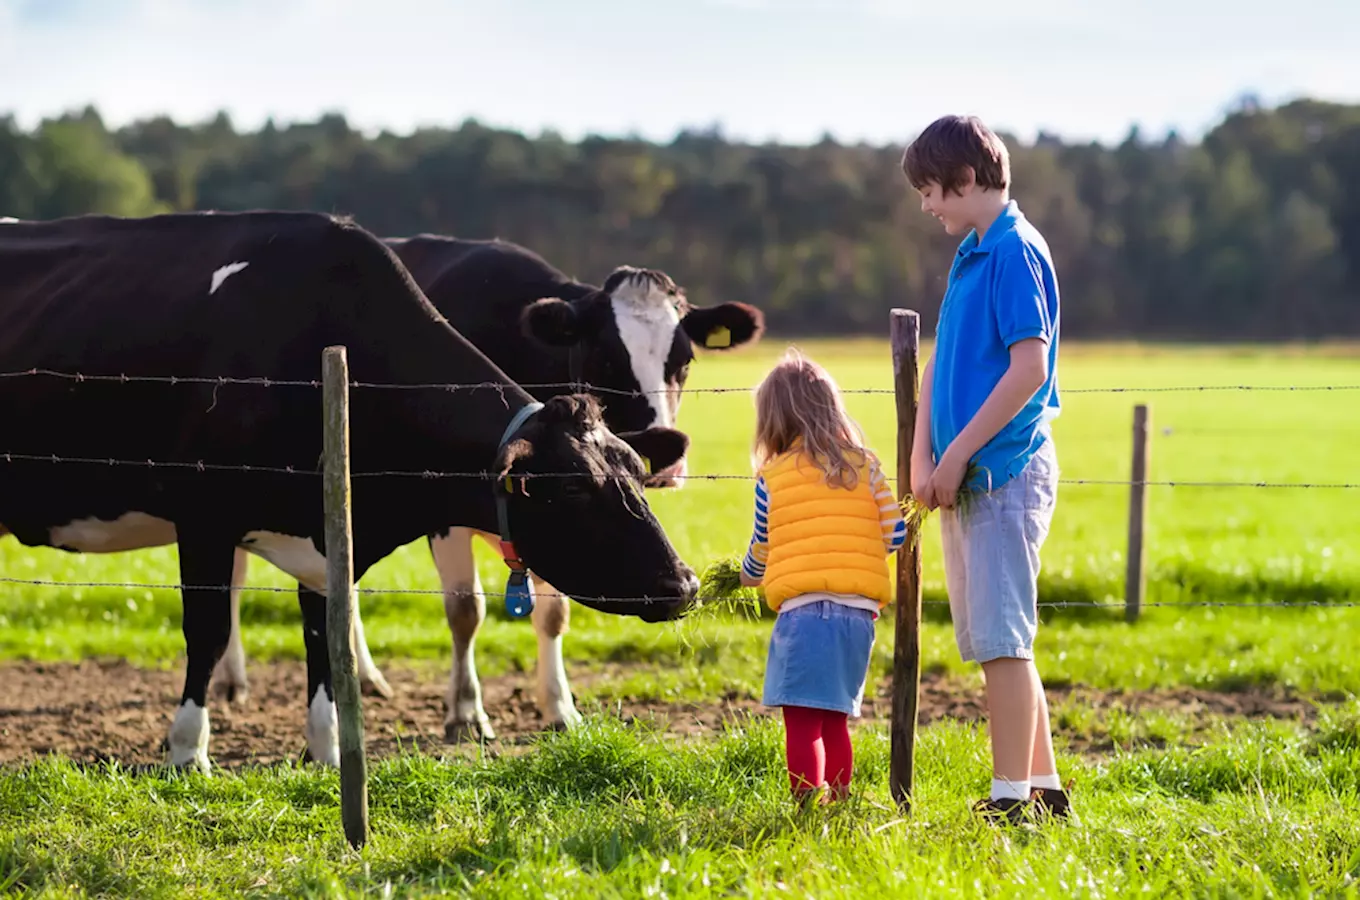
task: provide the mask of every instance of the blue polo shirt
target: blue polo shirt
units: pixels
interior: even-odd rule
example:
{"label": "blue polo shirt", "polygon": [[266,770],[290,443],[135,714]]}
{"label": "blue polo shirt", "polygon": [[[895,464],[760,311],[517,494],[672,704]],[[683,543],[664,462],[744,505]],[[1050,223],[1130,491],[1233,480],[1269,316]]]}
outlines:
{"label": "blue polo shirt", "polygon": [[978,451],[973,460],[984,470],[966,484],[982,488],[996,489],[1020,473],[1049,435],[1049,424],[1059,413],[1056,367],[1059,339],[1059,292],[1048,244],[1012,200],[980,240],[972,230],[961,243],[952,264],[936,330],[930,423],[932,449],[936,461],[977,412],[1010,365],[1009,346],[1023,339],[1037,337],[1047,341],[1048,377],[1041,388],[1002,430]]}

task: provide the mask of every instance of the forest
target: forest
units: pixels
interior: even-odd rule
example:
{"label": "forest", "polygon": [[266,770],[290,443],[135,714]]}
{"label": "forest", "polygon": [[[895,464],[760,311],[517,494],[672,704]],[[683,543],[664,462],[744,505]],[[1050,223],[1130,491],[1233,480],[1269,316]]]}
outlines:
{"label": "forest", "polygon": [[[826,138],[813,145],[750,144],[727,139],[718,127],[682,130],[668,143],[596,135],[572,142],[550,131],[533,136],[466,121],[456,127],[365,135],[336,112],[305,122],[241,132],[223,112],[207,122],[180,123],[161,116],[110,129],[94,107],[50,116],[26,131],[10,116],[0,117],[0,216],[43,219],[90,213],[136,216],[183,210],[307,209],[347,214],[381,237],[433,232],[475,238],[498,237],[527,245],[572,276],[598,283],[617,264],[663,268],[700,304],[739,299],[762,306],[772,332],[787,335],[884,334],[890,307],[918,308],[931,334],[956,240],[925,214],[900,168],[903,146],[850,145]],[[1050,242],[1061,287],[1064,335],[1081,338],[1205,341],[1313,340],[1360,335],[1360,107],[1301,99],[1271,108],[1244,96],[1197,142],[1130,131],[1118,145],[1068,142],[1048,133],[1027,144],[1003,133],[1011,154],[1014,198]]]}

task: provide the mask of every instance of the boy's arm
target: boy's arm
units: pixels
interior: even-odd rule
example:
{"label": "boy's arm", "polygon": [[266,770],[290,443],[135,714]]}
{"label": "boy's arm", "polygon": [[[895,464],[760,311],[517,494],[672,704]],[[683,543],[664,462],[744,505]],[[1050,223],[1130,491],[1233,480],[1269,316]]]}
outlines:
{"label": "boy's arm", "polygon": [[752,539],[742,563],[740,574],[740,582],[743,586],[756,587],[760,585],[763,577],[768,556],[768,491],[762,475],[758,476],[755,489],[756,498]]}
{"label": "boy's arm", "polygon": [[1009,349],[1010,360],[1007,370],[977,412],[941,456],[929,489],[935,501],[946,508],[953,507],[970,459],[1022,409],[1048,377],[1048,344],[1052,337],[1053,327],[1046,301],[1046,293],[1040,274],[1024,253],[1017,253],[1002,261],[998,275],[1000,284],[995,303],[995,326]]}
{"label": "boy's arm", "polygon": [[890,553],[898,549],[904,544],[906,536],[906,523],[900,506],[876,462],[871,468],[871,487],[879,507],[880,521],[886,552]]}
{"label": "boy's arm", "polygon": [[923,371],[914,430],[913,444],[911,454],[911,493],[919,503],[933,509],[935,505],[929,489],[935,468],[933,457],[930,432],[931,410],[930,401],[933,381],[935,357],[933,352]]}

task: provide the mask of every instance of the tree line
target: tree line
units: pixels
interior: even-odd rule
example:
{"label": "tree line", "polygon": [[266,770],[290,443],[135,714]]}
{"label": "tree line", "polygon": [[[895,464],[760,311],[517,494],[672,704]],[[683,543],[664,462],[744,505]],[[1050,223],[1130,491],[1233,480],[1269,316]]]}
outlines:
{"label": "tree line", "polygon": [[[51,218],[92,212],[137,216],[172,210],[282,208],[344,212],[381,237],[433,232],[469,237],[500,237],[527,245],[570,274],[596,283],[621,262],[665,269],[698,303],[745,300],[765,309],[771,330],[786,334],[884,333],[891,306],[917,308],[931,333],[956,241],[925,215],[899,167],[903,146],[846,145],[827,138],[813,145],[750,144],[727,140],[718,129],[681,131],[669,144],[597,136],[574,142],[549,132],[533,137],[468,121],[455,128],[365,137],[337,113],[309,122],[239,132],[224,113],[207,122],[180,124],[162,116],[110,130],[94,108],[47,118],[27,132],[10,117],[0,118],[0,217]],[[1360,106],[1301,100],[1268,109],[1248,98],[1238,102],[1202,140],[1145,137],[1134,128],[1120,144],[1070,143],[1047,133],[1028,144],[1004,135],[1011,152],[1014,196],[1050,241],[1061,284],[1065,335],[1082,337],[1205,340],[1313,339],[1360,333]]]}

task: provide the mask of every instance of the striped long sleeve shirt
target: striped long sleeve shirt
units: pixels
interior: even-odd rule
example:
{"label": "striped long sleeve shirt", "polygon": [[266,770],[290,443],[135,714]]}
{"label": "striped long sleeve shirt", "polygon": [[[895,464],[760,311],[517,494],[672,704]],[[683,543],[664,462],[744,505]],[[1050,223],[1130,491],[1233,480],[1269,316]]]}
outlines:
{"label": "striped long sleeve shirt", "polygon": [[[878,466],[872,464],[870,474],[870,484],[879,507],[885,552],[890,553],[900,548],[906,540],[906,525],[900,506]],[[764,576],[768,555],[768,529],[769,495],[763,476],[757,476],[755,488],[755,509],[753,534],[742,565],[743,572],[751,578],[758,579]]]}

